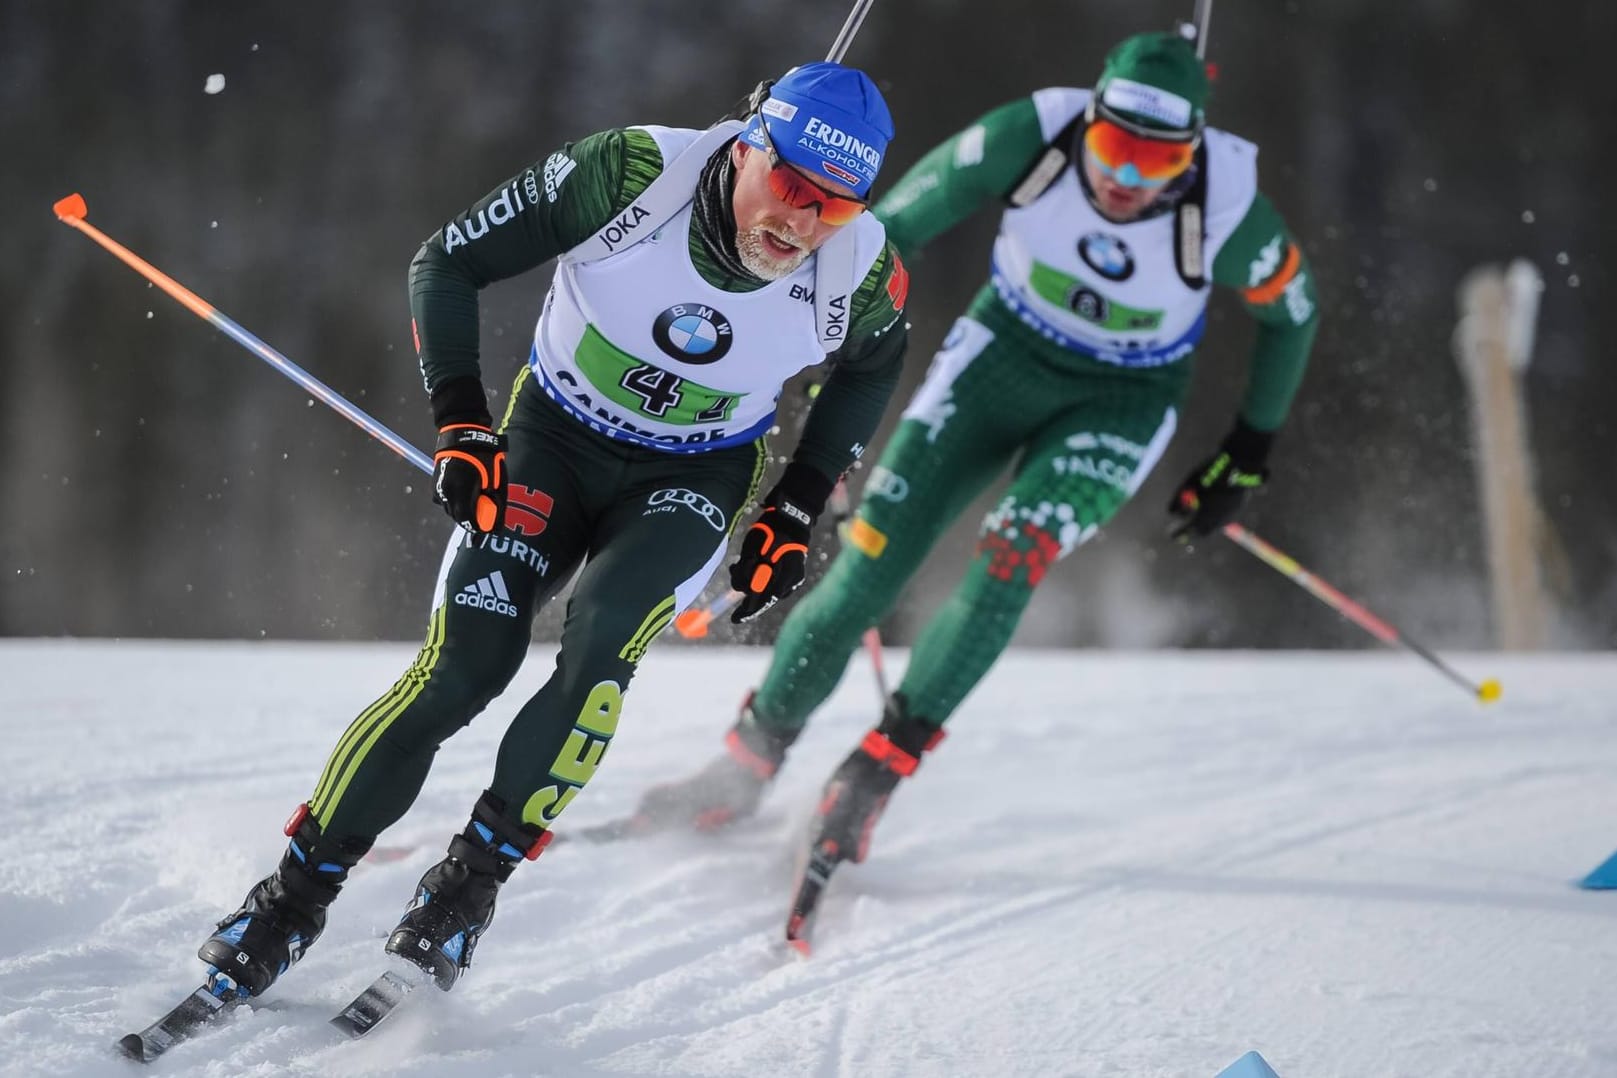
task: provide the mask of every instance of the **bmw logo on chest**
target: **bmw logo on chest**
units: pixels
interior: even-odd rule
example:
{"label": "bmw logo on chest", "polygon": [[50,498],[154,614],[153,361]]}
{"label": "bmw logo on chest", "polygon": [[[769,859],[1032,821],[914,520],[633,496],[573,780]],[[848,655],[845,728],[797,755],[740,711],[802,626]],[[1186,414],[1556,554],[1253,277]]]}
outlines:
{"label": "bmw logo on chest", "polygon": [[1131,276],[1135,267],[1133,258],[1127,246],[1119,237],[1095,231],[1084,236],[1078,241],[1078,253],[1084,262],[1102,276],[1114,281],[1124,281]]}
{"label": "bmw logo on chest", "polygon": [[652,329],[654,341],[662,351],[681,362],[700,365],[716,362],[726,355],[733,342],[732,327],[726,316],[706,305],[697,302],[672,305],[657,316]]}

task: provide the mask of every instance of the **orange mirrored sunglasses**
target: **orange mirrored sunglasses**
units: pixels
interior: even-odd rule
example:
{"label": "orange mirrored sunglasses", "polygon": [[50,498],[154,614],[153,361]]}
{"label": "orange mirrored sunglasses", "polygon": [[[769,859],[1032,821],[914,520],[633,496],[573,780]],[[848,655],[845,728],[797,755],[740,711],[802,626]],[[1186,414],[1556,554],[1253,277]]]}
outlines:
{"label": "orange mirrored sunglasses", "polygon": [[767,125],[760,120],[758,128],[763,139],[771,168],[768,177],[769,187],[773,195],[795,209],[815,206],[820,220],[828,226],[840,226],[850,223],[868,208],[867,200],[832,192],[820,186],[781,158],[768,134]]}
{"label": "orange mirrored sunglasses", "polygon": [[1090,158],[1101,171],[1118,183],[1133,187],[1158,187],[1183,174],[1193,163],[1196,145],[1194,141],[1171,141],[1143,137],[1107,120],[1097,119],[1089,124],[1084,135],[1084,144]]}

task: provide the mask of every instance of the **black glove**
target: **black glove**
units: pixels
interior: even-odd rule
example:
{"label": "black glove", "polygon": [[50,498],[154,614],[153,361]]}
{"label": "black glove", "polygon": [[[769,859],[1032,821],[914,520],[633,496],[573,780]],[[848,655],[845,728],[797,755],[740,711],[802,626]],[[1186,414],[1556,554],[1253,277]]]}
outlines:
{"label": "black glove", "polygon": [[434,459],[434,501],[443,506],[450,517],[468,531],[477,534],[494,532],[502,527],[507,493],[506,459],[507,439],[504,434],[495,434],[488,425],[480,423],[453,423],[440,428]]}
{"label": "black glove", "polygon": [[503,526],[507,492],[506,437],[493,432],[484,389],[478,376],[460,375],[438,385],[431,393],[431,405],[435,423],[439,430],[434,457],[434,500],[462,527],[475,534],[493,532]]}
{"label": "black glove", "polygon": [[1274,436],[1272,432],[1259,431],[1238,420],[1236,426],[1223,441],[1218,452],[1195,468],[1179,486],[1168,506],[1170,536],[1182,542],[1211,534],[1234,518],[1248,492],[1262,486],[1269,475],[1265,463]]}
{"label": "black glove", "polygon": [[730,614],[732,624],[748,622],[802,585],[805,579],[808,547],[814,524],[834,484],[808,466],[793,462],[764,500],[761,511],[744,536],[740,554],[730,567],[731,585],[742,597]]}

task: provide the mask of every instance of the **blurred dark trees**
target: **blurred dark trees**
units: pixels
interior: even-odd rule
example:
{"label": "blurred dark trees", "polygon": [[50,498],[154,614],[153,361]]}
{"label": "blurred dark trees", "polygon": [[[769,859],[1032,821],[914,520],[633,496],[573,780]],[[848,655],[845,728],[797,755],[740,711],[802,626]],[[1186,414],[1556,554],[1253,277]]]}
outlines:
{"label": "blurred dark trees", "polygon": [[[0,634],[411,639],[421,628],[446,527],[416,472],[51,217],[50,203],[75,189],[87,197],[92,220],[418,445],[431,436],[410,342],[404,276],[415,246],[447,217],[519,167],[592,130],[634,122],[700,126],[718,117],[758,78],[823,54],[846,12],[837,5],[648,2],[460,5],[370,0],[329,6],[153,0],[135,6],[0,0],[0,204],[5,207],[0,415]],[[1526,381],[1542,500],[1565,553],[1559,643],[1608,648],[1617,638],[1617,511],[1611,497],[1617,369],[1612,357],[1614,220],[1607,205],[1617,87],[1598,59],[1617,27],[1611,5],[1576,5],[1557,11],[1446,0],[1341,0],[1326,4],[1219,5],[1210,42],[1219,71],[1213,121],[1260,143],[1262,183],[1303,241],[1317,271],[1325,322],[1310,374],[1276,457],[1276,478],[1247,519],[1261,533],[1404,628],[1440,646],[1488,646],[1486,586],[1463,387],[1450,348],[1457,281],[1475,263],[1527,256],[1546,274],[1537,355]],[[1113,526],[1051,576],[1021,635],[1025,643],[1254,646],[1363,646],[1362,636],[1241,552],[1218,542],[1188,553],[1161,539],[1161,506],[1174,480],[1224,433],[1241,388],[1251,331],[1237,304],[1220,296],[1181,433],[1163,466]],[[1088,85],[1114,39],[1188,15],[1190,4],[880,0],[849,56],[886,88],[899,130],[885,179],[985,109],[1048,84]],[[906,396],[950,322],[985,276],[993,213],[941,240],[912,266],[914,339]],[[548,270],[484,293],[485,380],[503,388],[522,361]],[[886,628],[904,642],[959,574],[981,513],[971,511],[948,535]]]}

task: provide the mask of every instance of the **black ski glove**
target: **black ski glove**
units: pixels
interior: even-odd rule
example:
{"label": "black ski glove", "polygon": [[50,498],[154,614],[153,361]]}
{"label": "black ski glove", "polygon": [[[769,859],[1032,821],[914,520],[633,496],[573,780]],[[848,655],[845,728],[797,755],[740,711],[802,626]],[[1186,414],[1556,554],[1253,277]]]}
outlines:
{"label": "black ski glove", "polygon": [[1170,536],[1181,542],[1208,535],[1233,519],[1249,491],[1262,487],[1268,476],[1265,462],[1274,437],[1273,432],[1258,431],[1239,419],[1235,427],[1223,441],[1218,452],[1198,465],[1179,486],[1168,506]]}
{"label": "black ski glove", "polygon": [[462,375],[441,384],[431,392],[431,403],[435,424],[439,429],[434,458],[434,500],[462,527],[475,534],[492,532],[502,527],[506,500],[506,436],[494,434],[482,383],[476,376]]}
{"label": "black ski glove", "polygon": [[507,438],[502,434],[495,434],[486,424],[460,423],[445,426],[439,431],[434,459],[434,501],[443,506],[450,517],[468,531],[477,534],[494,532],[502,526],[507,494],[506,458]]}
{"label": "black ski glove", "polygon": [[761,511],[744,536],[740,554],[730,568],[731,585],[742,597],[730,614],[731,623],[740,624],[753,619],[802,585],[806,576],[808,545],[814,524],[834,484],[810,467],[793,461],[788,466],[781,479],[764,500]]}

